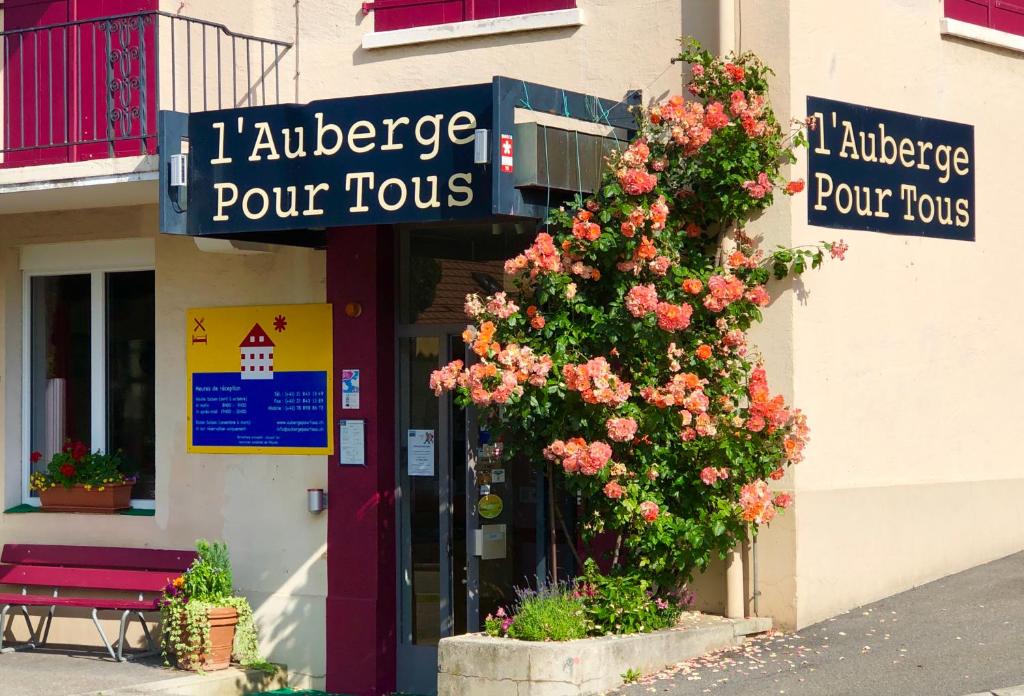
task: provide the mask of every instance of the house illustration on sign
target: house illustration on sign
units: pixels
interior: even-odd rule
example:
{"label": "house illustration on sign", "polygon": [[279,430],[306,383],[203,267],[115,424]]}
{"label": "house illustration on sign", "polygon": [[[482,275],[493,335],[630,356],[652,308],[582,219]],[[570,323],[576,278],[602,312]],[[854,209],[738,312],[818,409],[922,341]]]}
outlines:
{"label": "house illustration on sign", "polygon": [[240,372],[242,380],[251,379],[273,379],[274,342],[257,322],[240,344],[241,362]]}

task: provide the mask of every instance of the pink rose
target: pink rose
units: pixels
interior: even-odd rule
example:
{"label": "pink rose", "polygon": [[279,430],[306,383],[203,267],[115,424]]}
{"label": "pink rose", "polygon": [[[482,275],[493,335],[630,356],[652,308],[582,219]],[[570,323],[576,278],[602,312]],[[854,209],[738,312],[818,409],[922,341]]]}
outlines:
{"label": "pink rose", "polygon": [[646,522],[650,523],[657,519],[659,512],[659,507],[656,503],[649,501],[644,501],[637,507],[640,513]]}
{"label": "pink rose", "polygon": [[620,484],[615,481],[611,481],[605,485],[603,489],[604,494],[610,499],[619,499],[623,497],[624,492]]}

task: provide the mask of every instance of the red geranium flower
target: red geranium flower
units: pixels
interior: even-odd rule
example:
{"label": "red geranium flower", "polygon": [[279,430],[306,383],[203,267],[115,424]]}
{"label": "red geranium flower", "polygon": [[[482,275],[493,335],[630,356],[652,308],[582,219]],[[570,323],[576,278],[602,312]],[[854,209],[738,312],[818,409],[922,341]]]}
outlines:
{"label": "red geranium flower", "polygon": [[30,461],[34,464],[39,462],[42,458],[42,453],[37,451],[33,451],[30,456]]}
{"label": "red geranium flower", "polygon": [[73,465],[69,464],[64,464],[59,469],[62,476],[66,478],[73,478],[76,473],[76,469]]}
{"label": "red geranium flower", "polygon": [[81,460],[89,451],[88,447],[82,442],[77,441],[73,443],[71,450],[71,455],[74,460],[77,461]]}

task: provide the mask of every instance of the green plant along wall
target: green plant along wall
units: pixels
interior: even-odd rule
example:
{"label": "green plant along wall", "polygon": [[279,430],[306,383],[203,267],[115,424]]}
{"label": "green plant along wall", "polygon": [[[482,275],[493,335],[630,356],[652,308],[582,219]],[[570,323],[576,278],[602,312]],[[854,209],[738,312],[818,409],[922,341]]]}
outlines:
{"label": "green plant along wall", "polygon": [[691,100],[676,96],[638,113],[638,136],[610,163],[598,194],[551,212],[547,227],[526,252],[505,263],[515,290],[483,298],[468,296],[465,309],[472,322],[463,336],[480,360],[466,368],[459,360],[434,373],[430,383],[438,395],[449,389],[481,409],[490,429],[504,441],[506,457],[526,457],[559,473],[567,490],[581,496],[585,537],[609,531],[616,539],[610,574],[641,573],[665,588],[681,586],[716,554],[722,554],[790,503],[789,494],[773,493],[769,484],[800,459],[809,433],[804,415],[770,392],[765,369],[745,334],[771,300],[765,282],[819,266],[827,253],[841,258],[847,246],[840,241],[807,248],[763,250],[742,230],[745,222],[772,204],[775,195],[800,194],[804,182],[783,179],[781,168],[794,161],[793,148],[806,145],[807,121],[779,124],[767,100],[769,69],[750,52],[720,60],[693,43],[680,56],[692,65]]}

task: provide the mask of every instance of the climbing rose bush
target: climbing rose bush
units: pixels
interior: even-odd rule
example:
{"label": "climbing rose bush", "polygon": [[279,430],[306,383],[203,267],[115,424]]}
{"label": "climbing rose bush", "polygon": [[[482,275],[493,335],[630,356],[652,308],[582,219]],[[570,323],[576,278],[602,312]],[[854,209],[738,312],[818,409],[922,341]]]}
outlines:
{"label": "climbing rose bush", "polygon": [[745,222],[771,205],[776,195],[798,195],[804,183],[783,178],[780,169],[795,160],[793,148],[806,145],[805,129],[814,125],[800,120],[783,129],[767,101],[767,69],[751,52],[718,60],[694,43],[680,57],[691,64],[690,100],[677,95],[639,112],[637,136],[610,161],[598,193],[552,212],[547,225],[526,251],[505,263],[509,292],[467,297],[465,308],[471,323],[462,336],[476,358],[467,366],[458,360],[435,372],[429,382],[437,395],[453,390],[461,401],[477,406],[487,427],[504,442],[504,457],[528,459],[557,471],[563,489],[579,497],[584,537],[611,532],[615,540],[611,573],[641,573],[666,588],[676,588],[758,526],[768,524],[792,499],[771,489],[789,467],[801,461],[808,436],[806,417],[770,389],[768,376],[746,333],[772,299],[765,283],[820,266],[827,253],[841,259],[847,248],[843,241],[801,248],[764,251],[742,230]]}

